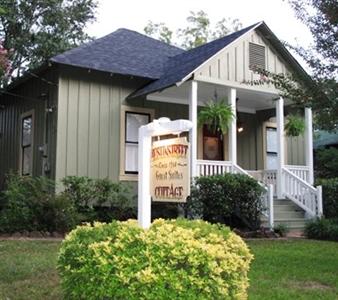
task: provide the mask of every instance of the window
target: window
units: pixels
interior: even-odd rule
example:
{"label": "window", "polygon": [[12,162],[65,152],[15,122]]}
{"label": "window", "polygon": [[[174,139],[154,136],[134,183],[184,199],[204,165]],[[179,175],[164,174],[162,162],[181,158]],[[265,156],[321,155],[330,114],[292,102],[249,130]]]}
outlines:
{"label": "window", "polygon": [[250,70],[253,70],[255,68],[265,69],[266,68],[265,57],[265,47],[261,45],[253,43],[249,43],[249,66]]}
{"label": "window", "polygon": [[150,113],[144,113],[138,112],[126,111],[125,114],[125,174],[137,174],[138,170],[138,130],[140,126],[144,125],[149,123],[151,119]]}
{"label": "window", "polygon": [[20,147],[21,153],[20,158],[21,156],[20,166],[21,174],[24,175],[31,175],[32,173],[33,161],[33,113],[31,112],[29,113],[25,113],[21,118],[21,136]]}
{"label": "window", "polygon": [[267,127],[266,130],[266,169],[271,170],[276,170],[278,165],[277,156],[277,129],[272,127]]}

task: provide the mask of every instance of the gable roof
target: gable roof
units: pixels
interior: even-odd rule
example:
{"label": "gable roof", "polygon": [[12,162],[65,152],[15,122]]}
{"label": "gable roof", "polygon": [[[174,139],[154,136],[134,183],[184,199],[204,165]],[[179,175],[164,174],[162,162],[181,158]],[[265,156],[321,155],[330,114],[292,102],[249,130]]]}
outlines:
{"label": "gable roof", "polygon": [[221,38],[187,51],[128,29],[120,29],[106,36],[65,52],[50,59],[51,62],[124,75],[128,75],[146,78],[152,80],[148,84],[128,96],[128,98],[132,98],[159,91],[174,85],[178,85],[182,82],[188,80],[198,67],[209,60],[226,47],[245,34],[254,29],[259,31],[271,44],[279,53],[284,60],[289,64],[300,74],[304,75],[303,79],[311,85],[311,79],[301,66],[264,22],[259,22]]}
{"label": "gable roof", "polygon": [[218,39],[187,51],[173,57],[168,60],[165,66],[163,75],[157,80],[147,85],[129,96],[131,98],[154,92],[172,86],[181,81],[202,64],[221,50],[252,29],[262,23],[260,22]]}
{"label": "gable roof", "polygon": [[141,34],[137,32],[122,28],[112,33],[88,43],[60,54],[50,59],[51,62],[108,72],[136,76],[152,79],[158,79],[163,73],[163,67],[169,58],[184,52],[184,50]]}

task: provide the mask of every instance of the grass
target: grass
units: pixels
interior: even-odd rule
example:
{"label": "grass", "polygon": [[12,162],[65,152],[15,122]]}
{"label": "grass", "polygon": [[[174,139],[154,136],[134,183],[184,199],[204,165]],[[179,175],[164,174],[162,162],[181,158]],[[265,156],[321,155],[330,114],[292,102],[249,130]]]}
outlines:
{"label": "grass", "polygon": [[[250,281],[249,299],[338,299],[338,243],[330,242],[302,240],[276,241],[269,240],[265,241],[249,241],[248,244],[255,256],[249,275]],[[36,300],[49,299],[63,299],[56,270],[57,252],[61,243],[48,241],[0,241],[0,299],[9,300],[32,299]]]}
{"label": "grass", "polygon": [[56,270],[57,254],[61,242],[39,241],[25,241],[0,241],[0,300],[25,300],[30,299],[34,300],[51,299],[61,299],[61,290],[59,286],[59,278]]}
{"label": "grass", "polygon": [[255,257],[249,274],[251,285],[249,292],[249,299],[334,299],[338,299],[338,243],[330,242],[307,240],[293,240],[275,241],[271,240],[269,241],[251,241],[248,243]]}

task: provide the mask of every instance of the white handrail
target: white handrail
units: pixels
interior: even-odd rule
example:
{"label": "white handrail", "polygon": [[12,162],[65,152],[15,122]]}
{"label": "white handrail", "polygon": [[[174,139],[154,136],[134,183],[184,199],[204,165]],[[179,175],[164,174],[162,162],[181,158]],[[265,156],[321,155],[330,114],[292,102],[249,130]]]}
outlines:
{"label": "white handrail", "polygon": [[287,169],[295,175],[299,177],[304,180],[304,181],[309,182],[309,176],[310,170],[308,166],[298,165],[285,165],[286,170]]}
{"label": "white handrail", "polygon": [[303,209],[312,216],[321,216],[322,212],[321,211],[322,209],[321,188],[318,189],[314,187],[301,178],[296,175],[284,167],[282,170],[282,175],[283,187],[285,196],[295,203]]}

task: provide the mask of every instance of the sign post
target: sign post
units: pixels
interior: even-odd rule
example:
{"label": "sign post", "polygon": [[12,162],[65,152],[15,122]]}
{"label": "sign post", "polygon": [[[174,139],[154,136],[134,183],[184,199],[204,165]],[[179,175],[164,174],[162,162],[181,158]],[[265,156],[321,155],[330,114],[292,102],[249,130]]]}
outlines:
{"label": "sign post", "polygon": [[[155,200],[180,202],[190,190],[190,173],[186,174],[186,169],[189,169],[189,158],[188,143],[181,139],[171,139],[173,143],[161,141],[154,143],[153,149],[157,154],[152,153],[152,137],[157,136],[173,134],[178,134],[184,131],[189,131],[193,126],[192,122],[188,120],[178,120],[172,121],[168,118],[161,118],[139,128],[139,136],[138,140],[139,144],[138,159],[138,223],[143,228],[149,228],[151,223],[151,181],[153,186],[152,193]],[[167,168],[173,167],[170,175],[169,170],[161,172],[159,167],[161,164],[155,163],[169,158]],[[151,166],[152,162],[154,167],[151,174]],[[187,180],[186,186],[183,186],[185,180]],[[156,168],[158,176],[156,179]],[[172,159],[176,156],[177,160]],[[170,188],[172,183],[173,189]],[[160,185],[155,186],[157,183]],[[186,161],[187,165],[184,165]]]}

